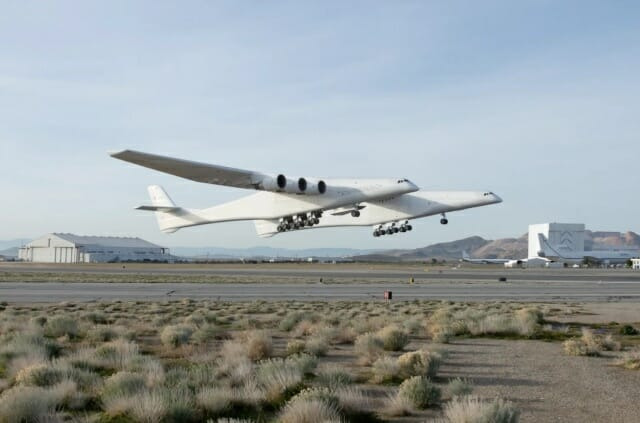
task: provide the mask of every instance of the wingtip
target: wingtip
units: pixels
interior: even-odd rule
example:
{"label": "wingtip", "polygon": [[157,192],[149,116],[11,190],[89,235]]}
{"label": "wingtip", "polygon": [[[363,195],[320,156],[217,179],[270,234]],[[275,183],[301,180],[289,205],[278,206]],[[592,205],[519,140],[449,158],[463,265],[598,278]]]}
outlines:
{"label": "wingtip", "polygon": [[111,150],[107,152],[111,157],[117,158],[121,155],[127,152],[129,150],[123,149],[125,150]]}

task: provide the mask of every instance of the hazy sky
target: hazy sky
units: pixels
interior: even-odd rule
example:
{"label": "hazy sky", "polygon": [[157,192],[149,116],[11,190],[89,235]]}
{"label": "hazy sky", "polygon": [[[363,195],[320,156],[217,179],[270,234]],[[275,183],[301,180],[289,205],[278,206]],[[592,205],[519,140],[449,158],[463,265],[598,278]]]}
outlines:
{"label": "hazy sky", "polygon": [[[522,235],[530,222],[585,222],[590,229],[639,231],[640,139],[640,3],[636,1],[580,1],[315,1],[208,1],[0,2],[0,239],[35,237],[48,232],[138,236],[167,246],[210,246],[343,247],[376,248],[416,247],[477,234],[489,238]],[[450,214],[450,224],[443,228],[435,217],[416,221],[413,233],[373,239],[370,228],[326,229],[281,235],[265,240],[257,238],[251,221],[187,228],[169,236],[159,232],[153,215],[132,209],[147,202],[146,185],[162,184],[180,206],[205,208],[251,192],[195,183],[111,159],[106,151],[129,148],[267,172],[326,177],[407,177],[424,189],[490,189],[504,198],[504,204]]]}

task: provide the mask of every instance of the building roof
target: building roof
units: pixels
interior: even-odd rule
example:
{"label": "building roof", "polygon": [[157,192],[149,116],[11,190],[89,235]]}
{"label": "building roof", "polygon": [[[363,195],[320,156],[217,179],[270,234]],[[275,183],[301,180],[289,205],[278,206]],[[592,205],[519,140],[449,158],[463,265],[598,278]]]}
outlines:
{"label": "building roof", "polygon": [[53,235],[79,246],[86,245],[95,245],[109,247],[149,248],[165,248],[136,237],[119,237],[97,236],[83,236],[66,233],[53,233]]}

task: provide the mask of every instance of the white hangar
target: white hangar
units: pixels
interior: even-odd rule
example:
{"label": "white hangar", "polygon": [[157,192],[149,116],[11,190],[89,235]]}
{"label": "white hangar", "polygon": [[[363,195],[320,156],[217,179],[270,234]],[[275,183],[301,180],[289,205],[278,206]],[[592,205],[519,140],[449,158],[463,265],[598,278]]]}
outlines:
{"label": "white hangar", "polygon": [[151,243],[139,238],[125,237],[83,236],[64,233],[53,233],[42,236],[20,248],[18,258],[22,261],[48,263],[95,263],[136,261],[134,262],[155,261],[169,261],[171,257],[168,249]]}

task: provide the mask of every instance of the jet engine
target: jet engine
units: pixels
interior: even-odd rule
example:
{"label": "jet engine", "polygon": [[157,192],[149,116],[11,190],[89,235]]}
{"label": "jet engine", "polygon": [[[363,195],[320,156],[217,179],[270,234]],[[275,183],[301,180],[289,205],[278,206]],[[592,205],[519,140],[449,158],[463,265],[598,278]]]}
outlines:
{"label": "jet engine", "polygon": [[296,179],[288,178],[284,174],[280,174],[275,177],[267,176],[258,184],[259,188],[266,191],[277,192],[281,192],[293,194],[303,194],[310,195],[325,194],[327,187],[325,182],[321,180],[315,181],[316,180],[310,181],[302,177]]}
{"label": "jet engine", "polygon": [[288,184],[287,178],[282,174],[278,174],[275,178],[270,176],[265,176],[259,184],[259,188],[266,191],[277,192],[281,192],[285,191],[286,187]]}
{"label": "jet engine", "polygon": [[327,184],[322,180],[308,180],[304,178],[300,178],[298,181],[299,183],[303,181],[302,185],[304,186],[303,192],[308,195],[313,195],[324,194],[327,190]]}

